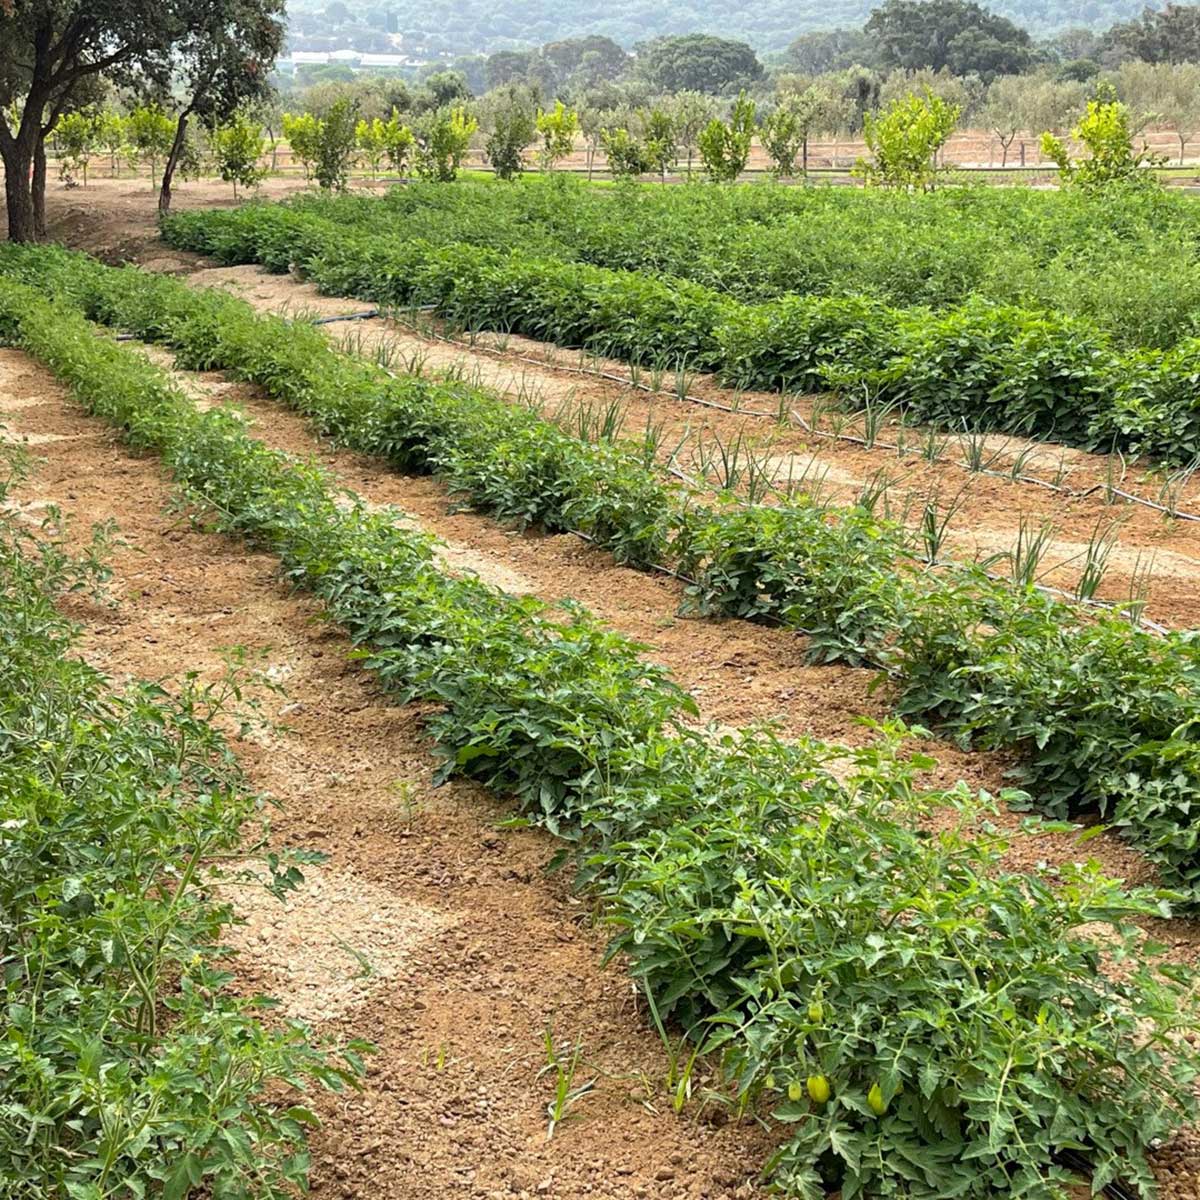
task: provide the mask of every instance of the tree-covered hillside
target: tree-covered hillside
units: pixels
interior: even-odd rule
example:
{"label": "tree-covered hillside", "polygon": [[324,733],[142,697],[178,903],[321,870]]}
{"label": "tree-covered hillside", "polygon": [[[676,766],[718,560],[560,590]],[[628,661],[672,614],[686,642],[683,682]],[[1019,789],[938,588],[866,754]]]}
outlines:
{"label": "tree-covered hillside", "polygon": [[[290,0],[293,14],[321,12],[327,7],[348,8],[355,22],[386,32],[399,33],[428,48],[460,54],[483,53],[592,34],[605,35],[626,46],[657,36],[701,31],[742,39],[761,51],[783,50],[796,35],[810,30],[862,25],[874,5],[873,0],[834,0],[826,3],[768,0],[752,5],[736,6],[705,0],[617,0],[601,5],[575,0],[337,0]],[[1103,29],[1141,13],[1144,0],[1001,0],[988,6],[1040,37],[1073,27]]]}

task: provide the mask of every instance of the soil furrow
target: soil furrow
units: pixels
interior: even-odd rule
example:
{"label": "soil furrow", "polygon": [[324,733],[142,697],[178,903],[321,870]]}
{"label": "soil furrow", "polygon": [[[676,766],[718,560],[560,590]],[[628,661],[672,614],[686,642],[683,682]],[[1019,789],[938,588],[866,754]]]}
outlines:
{"label": "soil furrow", "polygon": [[[506,1197],[748,1197],[768,1147],[757,1126],[722,1124],[722,1113],[693,1105],[676,1118],[665,1095],[666,1058],[619,967],[599,968],[605,938],[561,877],[542,873],[556,846],[538,831],[498,831],[495,799],[464,783],[432,787],[433,762],[418,706],[394,706],[347,657],[348,643],[310,600],[282,588],[273,559],[198,528],[168,508],[171,486],[157,462],[125,452],[101,421],[83,415],[46,372],[15,351],[0,351],[0,417],[14,434],[60,434],[36,447],[37,470],[18,495],[19,506],[40,522],[49,503],[75,515],[81,542],[91,521],[115,520],[122,540],[113,553],[115,608],[73,599],[70,613],[84,626],[83,652],[114,676],[177,677],[189,669],[214,678],[222,668],[221,648],[240,644],[287,692],[262,696],[265,714],[287,725],[234,743],[253,785],[282,802],[274,821],[276,845],[315,847],[329,856],[289,906],[250,892],[235,897],[248,922],[238,932],[240,986],[284,996],[284,1012],[313,1022],[322,1034],[371,1037],[377,1044],[364,1094],[319,1100],[326,1126],[313,1137],[314,1196],[441,1200],[452,1195]],[[598,1084],[548,1142],[545,1109],[551,1091],[542,1039],[548,1029],[558,1041],[581,1040],[585,1051],[578,1083],[594,1076]]]}
{"label": "soil furrow", "polygon": [[[616,565],[610,556],[572,536],[510,530],[485,516],[456,509],[452,495],[436,479],[390,472],[380,461],[333,447],[312,435],[305,420],[245,384],[232,389],[222,373],[173,372],[195,396],[207,391],[210,402],[232,404],[252,420],[254,435],[275,448],[321,461],[339,484],[376,506],[395,506],[413,523],[447,543],[443,558],[451,569],[470,570],[498,587],[515,577],[525,585],[519,589],[548,602],[568,600],[582,603],[616,629],[645,646],[648,658],[663,665],[699,702],[702,720],[730,728],[770,721],[786,736],[814,736],[824,740],[862,745],[874,735],[863,719],[881,721],[890,716],[889,689],[873,670],[807,663],[803,635],[738,620],[689,619],[677,615],[685,593],[678,581]],[[1144,859],[1116,834],[1104,833],[1080,849],[1074,834],[1024,836],[1019,832],[1022,816],[1004,809],[996,820],[1014,836],[1007,864],[1018,870],[1047,859],[1061,863],[1096,857],[1110,873],[1132,880],[1149,880],[1150,868]],[[942,739],[918,743],[938,764],[922,780],[930,788],[953,786],[959,782],[995,793],[1004,785],[1014,757],[1000,752],[965,751]],[[165,350],[133,343],[148,357],[167,368],[173,361]],[[1191,922],[1178,922],[1182,946],[1200,935]]]}
{"label": "soil furrow", "polygon": [[[1085,497],[1059,494],[1036,485],[899,455],[880,446],[870,449],[815,436],[800,428],[750,413],[775,414],[781,398],[768,394],[736,394],[706,379],[692,382],[691,392],[714,403],[744,406],[744,412],[725,412],[646,392],[575,369],[582,356],[519,337],[479,335],[474,346],[437,341],[435,321],[428,336],[387,319],[324,326],[331,339],[351,351],[382,357],[397,369],[456,374],[518,402],[534,404],[547,414],[589,408],[596,414],[613,405],[623,414],[623,435],[638,439],[649,426],[660,427],[663,460],[669,455],[692,476],[702,476],[707,460],[740,442],[744,468],[749,454],[777,486],[808,496],[847,504],[887,480],[889,489],[878,510],[915,526],[927,501],[951,511],[947,548],[963,558],[1012,551],[1024,521],[1031,529],[1052,528],[1039,574],[1056,587],[1074,588],[1085,565],[1087,543],[1099,532],[1116,531],[1121,549],[1110,554],[1098,597],[1119,603],[1127,600],[1140,579],[1148,585],[1149,612],[1157,621],[1180,626],[1200,625],[1200,592],[1191,582],[1200,576],[1200,525],[1117,500],[1108,504],[1102,488],[1110,482],[1156,501],[1163,493],[1164,478],[1136,483],[1147,471],[1122,473],[1110,458],[1061,447],[992,435],[985,439],[984,460],[1002,474],[1022,451],[1031,454],[1029,469],[1050,481],[1064,471],[1063,484],[1079,490],[1101,489]],[[193,262],[185,278],[197,286],[219,286],[234,292],[259,310],[304,318],[362,312],[361,301],[320,295],[314,287],[291,276],[269,276],[256,267],[197,267]],[[1181,481],[1170,501],[1183,511],[1200,511],[1200,479]],[[627,363],[588,359],[608,374],[629,377]],[[809,421],[820,399],[802,396],[790,402]],[[895,441],[899,428],[886,422],[877,433],[880,442]],[[920,445],[924,434],[911,428],[904,433],[908,446]],[[947,455],[958,453],[954,437],[940,435]],[[987,528],[986,546],[976,534]]]}

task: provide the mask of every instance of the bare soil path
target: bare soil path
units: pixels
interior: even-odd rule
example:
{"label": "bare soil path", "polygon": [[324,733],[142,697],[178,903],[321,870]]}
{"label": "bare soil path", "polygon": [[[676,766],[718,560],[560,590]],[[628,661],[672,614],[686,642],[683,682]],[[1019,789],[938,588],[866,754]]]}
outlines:
{"label": "bare soil path", "polygon": [[[663,1092],[667,1061],[619,966],[599,969],[605,937],[560,877],[542,873],[556,846],[538,832],[499,832],[496,800],[468,784],[431,787],[433,760],[421,726],[420,706],[394,706],[347,657],[348,644],[306,597],[289,594],[277,578],[276,563],[167,510],[171,486],[156,461],[130,455],[101,421],[84,416],[46,372],[15,351],[0,351],[0,422],[41,461],[16,500],[33,521],[51,504],[76,517],[81,539],[92,521],[115,520],[123,543],[113,555],[115,608],[74,601],[71,614],[84,625],[83,653],[113,675],[171,679],[191,669],[216,676],[224,647],[243,645],[287,692],[263,697],[267,713],[287,727],[235,746],[253,785],[283,803],[274,823],[277,844],[317,848],[330,856],[286,909],[268,896],[239,895],[242,986],[284,997],[284,1011],[338,1037],[366,1036],[378,1043],[364,1094],[320,1100],[325,1127],[314,1136],[314,1196],[442,1200],[446,1197],[749,1197],[768,1146],[755,1124],[722,1125],[712,1110],[674,1117]],[[547,1141],[544,1033],[583,1043],[579,1083],[595,1076],[598,1086]]]}
{"label": "bare soil path", "polygon": [[[1029,530],[1050,529],[1038,577],[1046,584],[1072,590],[1086,562],[1088,543],[1100,533],[1116,538],[1099,596],[1119,604],[1144,591],[1149,616],[1168,625],[1200,627],[1200,521],[1181,520],[1111,493],[1112,486],[1174,511],[1200,515],[1200,473],[1188,474],[1019,438],[988,437],[973,447],[968,436],[933,435],[943,460],[931,464],[920,456],[929,432],[884,419],[871,436],[879,443],[869,448],[830,435],[864,436],[864,421],[834,414],[826,397],[789,397],[789,420],[781,425],[779,395],[734,392],[703,376],[686,381],[692,404],[671,396],[674,379],[659,381],[664,393],[654,395],[630,386],[627,364],[591,358],[523,338],[479,335],[466,344],[448,344],[438,321],[423,321],[420,331],[390,320],[329,326],[330,336],[366,352],[384,352],[400,367],[416,364],[431,372],[457,371],[516,400],[535,402],[550,414],[566,408],[618,406],[628,436],[637,436],[650,423],[662,426],[664,454],[682,444],[676,465],[695,475],[720,442],[728,447],[739,438],[779,486],[846,502],[887,482],[880,509],[912,525],[927,501],[952,511],[946,548],[958,556],[992,556],[1012,550],[1024,525]],[[255,267],[215,268],[198,257],[169,250],[156,237],[153,193],[143,180],[102,180],[83,190],[51,192],[48,204],[53,236],[112,261],[136,261],[151,269],[182,273],[199,286],[227,286],[264,311],[337,315],[364,309],[360,301],[320,296],[314,288],[291,277],[267,276]],[[186,184],[177,201],[181,207],[232,203],[231,193],[218,183]],[[266,183],[263,194],[275,200],[300,189],[299,181],[276,178]],[[981,457],[988,473],[963,469],[972,456]],[[1009,478],[1014,468],[1041,483]],[[899,440],[908,448],[904,455],[886,447]]]}

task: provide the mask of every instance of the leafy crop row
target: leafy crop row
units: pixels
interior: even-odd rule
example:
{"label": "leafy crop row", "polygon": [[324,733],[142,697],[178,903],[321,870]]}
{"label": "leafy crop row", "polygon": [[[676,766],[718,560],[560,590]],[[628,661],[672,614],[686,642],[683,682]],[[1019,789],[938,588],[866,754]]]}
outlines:
{"label": "leafy crop row", "polygon": [[[233,913],[213,897],[211,861],[237,852],[246,823],[260,821],[258,799],[246,790],[231,753],[211,721],[238,683],[235,673],[211,689],[190,681],[173,697],[156,684],[136,682],[120,690],[72,652],[76,631],[53,606],[61,593],[95,581],[96,557],[72,558],[54,532],[34,533],[6,508],[0,509],[0,967],[0,1193],[15,1200],[98,1200],[114,1196],[180,1198],[197,1189],[228,1199],[286,1200],[308,1176],[303,1134],[315,1118],[304,1106],[279,1104],[285,1085],[343,1087],[362,1070],[352,1046],[341,1064],[310,1043],[308,1031],[294,1023],[261,1024],[258,1004],[233,996],[221,946]],[[272,881],[277,891],[295,882],[290,867],[280,865]]]}
{"label": "leafy crop row", "polygon": [[1150,189],[1106,190],[1103,196],[1012,188],[949,188],[921,196],[840,188],[654,188],[594,189],[560,175],[546,185],[502,187],[487,183],[393,188],[381,198],[306,196],[290,202],[299,209],[382,237],[403,236],[505,249],[520,247],[533,255],[686,278],[748,304],[792,294],[828,298],[861,296],[892,305],[922,305],[941,312],[972,298],[1059,312],[1088,321],[1126,348],[1167,347],[1200,331],[1200,223],[1188,198]]}
{"label": "leafy crop row", "polygon": [[445,318],[468,327],[504,330],[641,362],[656,362],[718,372],[737,387],[788,390],[838,389],[850,403],[897,402],[921,420],[1046,437],[1094,449],[1118,448],[1187,464],[1200,457],[1200,393],[1195,366],[1200,359],[1200,339],[1185,339],[1169,350],[1120,350],[1093,325],[1080,319],[975,298],[946,312],[894,307],[863,297],[789,296],[751,306],[689,281],[463,244],[384,238],[286,207],[250,207],[176,214],[163,227],[168,242],[233,263],[257,262],[279,273],[295,265],[323,291],[395,306],[433,305]]}
{"label": "leafy crop row", "polygon": [[[1000,868],[1004,844],[987,825],[985,806],[963,789],[921,796],[912,783],[924,760],[903,761],[895,730],[867,749],[780,743],[764,733],[714,738],[681,727],[695,705],[628,643],[576,609],[566,617],[434,569],[428,540],[342,497],[320,469],[263,447],[229,411],[201,412],[138,354],[97,336],[78,310],[10,280],[0,280],[0,333],[58,372],[87,407],[124,429],[132,445],[159,452],[190,496],[209,505],[217,525],[277,554],[287,579],[316,593],[359,645],[359,657],[401,696],[436,701],[429,725],[449,774],[468,775],[514,797],[526,815],[576,839],[585,870],[634,972],[654,998],[722,1062],[732,1104],[766,1110],[790,1127],[771,1166],[784,1191],[814,1200],[836,1185],[846,1197],[1061,1197],[1074,1174],[1062,1156],[1075,1149],[1094,1165],[1096,1186],[1119,1175],[1148,1195],[1154,1185],[1143,1152],[1195,1110],[1190,1098],[1200,1056],[1180,1035],[1193,1024],[1187,972],[1164,966],[1132,922],[1165,910],[1152,893],[1125,893],[1091,866],[1022,877]],[[1128,960],[1121,971],[1100,969],[1111,955]],[[937,811],[939,833],[919,831]]]}
{"label": "leafy crop row", "polygon": [[774,620],[809,633],[815,657],[881,666],[891,674],[900,713],[938,723],[962,739],[987,748],[1013,747],[1021,752],[1020,777],[1038,807],[1056,817],[1098,811],[1162,865],[1167,882],[1193,891],[1200,883],[1200,636],[1187,632],[1154,637],[1115,615],[1090,616],[1027,587],[993,581],[974,568],[920,569],[900,533],[863,510],[803,506],[746,508],[730,501],[711,508],[664,484],[637,456],[615,446],[583,442],[525,409],[459,383],[401,378],[333,351],[317,330],[254,314],[245,303],[221,293],[198,293],[177,280],[102,267],[78,255],[10,249],[0,263],[24,271],[44,289],[71,293],[93,317],[175,345],[185,366],[228,369],[313,418],[324,433],[359,451],[382,456],[402,470],[434,470],[486,512],[555,529],[583,531],[631,565],[672,564],[693,580],[690,600],[701,613]]}

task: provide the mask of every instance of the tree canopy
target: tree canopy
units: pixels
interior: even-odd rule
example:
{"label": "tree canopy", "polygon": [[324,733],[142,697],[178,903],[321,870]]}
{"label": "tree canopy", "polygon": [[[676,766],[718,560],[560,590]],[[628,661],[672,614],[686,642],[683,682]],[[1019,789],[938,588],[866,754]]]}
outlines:
{"label": "tree canopy", "polygon": [[1032,55],[1032,40],[1028,32],[971,0],[889,0],[873,11],[863,30],[874,41],[881,65],[912,70],[927,68],[937,71],[945,67],[958,74],[976,73],[986,78],[1019,72],[1029,65]]}
{"label": "tree canopy", "polygon": [[717,94],[741,87],[761,77],[763,68],[752,48],[745,43],[703,34],[692,34],[679,37],[662,38],[636,46],[638,72],[652,87],[664,92],[691,90],[709,94]]}
{"label": "tree canopy", "polygon": [[1174,64],[1200,61],[1200,6],[1169,3],[1161,12],[1147,6],[1140,17],[1111,29],[1104,40],[1108,46],[1131,57],[1152,63],[1170,63]]}

